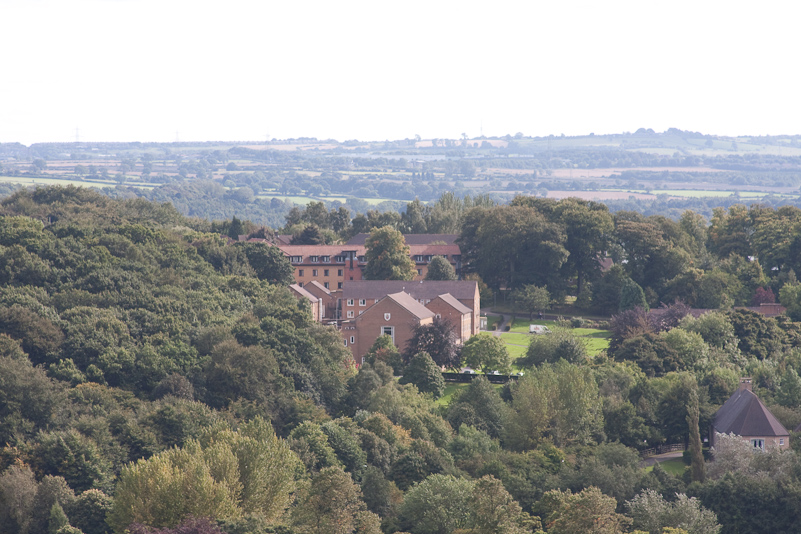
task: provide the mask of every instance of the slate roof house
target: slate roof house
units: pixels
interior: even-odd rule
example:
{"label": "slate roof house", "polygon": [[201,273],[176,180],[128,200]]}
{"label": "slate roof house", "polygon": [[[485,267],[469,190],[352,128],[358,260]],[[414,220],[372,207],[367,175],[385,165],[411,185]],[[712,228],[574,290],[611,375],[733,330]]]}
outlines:
{"label": "slate roof house", "polygon": [[777,447],[781,449],[789,449],[789,433],[753,392],[750,378],[742,378],[739,389],[732,395],[716,413],[710,432],[710,444],[715,447],[717,434],[734,434],[749,442],[756,448],[763,449]]}

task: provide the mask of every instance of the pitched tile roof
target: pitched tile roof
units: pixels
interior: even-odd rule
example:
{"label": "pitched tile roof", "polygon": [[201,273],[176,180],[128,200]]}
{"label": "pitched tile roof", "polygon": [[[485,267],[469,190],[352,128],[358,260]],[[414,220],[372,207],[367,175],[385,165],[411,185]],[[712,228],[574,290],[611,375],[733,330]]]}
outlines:
{"label": "pitched tile roof", "polygon": [[334,256],[339,255],[345,251],[356,251],[357,255],[365,255],[365,247],[361,246],[337,245],[285,245],[281,244],[277,247],[282,250],[286,255],[293,256],[325,256],[323,255]]}
{"label": "pitched tile roof", "polygon": [[316,303],[320,300],[317,296],[315,296],[297,284],[291,284],[289,287],[297,294],[302,297],[305,298],[314,303]]}
{"label": "pitched tile roof", "polygon": [[438,296],[447,293],[459,300],[471,300],[476,298],[477,288],[477,281],[375,281],[361,280],[359,281],[345,281],[343,285],[343,298],[347,299],[352,298],[379,299],[389,294],[404,291],[416,299],[427,299],[432,300]]}
{"label": "pitched tile roof", "polygon": [[435,313],[426,308],[408,294],[404,292],[397,292],[399,293],[389,294],[385,297],[394,301],[419,319],[434,317]]}
{"label": "pitched tile roof", "polygon": [[325,288],[321,283],[315,280],[306,284],[306,286],[313,286],[328,295],[330,295],[330,293],[329,289]]}
{"label": "pitched tile roof", "polygon": [[449,293],[448,293],[437,296],[439,298],[452,307],[459,313],[463,314],[467,314],[471,313],[471,310],[460,302]]}
{"label": "pitched tile roof", "polygon": [[409,245],[411,256],[420,255],[441,255],[445,256],[460,255],[461,251],[459,246],[455,244],[442,245],[422,244]]}
{"label": "pitched tile roof", "polygon": [[714,431],[727,434],[731,433],[741,436],[786,436],[790,434],[753,392],[748,389],[741,388],[734,393],[715,414],[713,426]]}
{"label": "pitched tile roof", "polygon": [[[404,238],[407,245],[427,245],[436,242],[443,242],[447,244],[454,244],[459,235],[460,234],[404,234]],[[346,244],[349,245],[364,245],[369,234],[367,233],[359,233],[352,237]]]}

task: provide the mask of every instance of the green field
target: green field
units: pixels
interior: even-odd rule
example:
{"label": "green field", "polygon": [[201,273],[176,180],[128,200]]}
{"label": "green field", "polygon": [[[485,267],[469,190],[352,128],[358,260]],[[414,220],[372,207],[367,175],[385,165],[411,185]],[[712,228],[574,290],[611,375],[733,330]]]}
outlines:
{"label": "green field", "polygon": [[[531,334],[528,333],[530,324],[539,324],[547,326],[552,329],[555,325],[555,321],[549,320],[541,320],[535,319],[529,322],[528,318],[516,318],[510,332],[503,332],[500,336],[505,343],[513,362],[517,358],[524,356],[529,344]],[[587,328],[576,328],[571,331],[580,337],[584,340],[589,354],[593,356],[609,347],[609,339],[611,336],[611,332],[606,330]]]}
{"label": "green field", "polygon": [[152,189],[158,185],[138,182],[127,182],[120,184],[115,181],[109,180],[84,180],[69,178],[52,178],[30,177],[8,176],[0,176],[0,183],[4,183],[17,184],[26,186],[37,185],[45,186],[58,185],[66,186],[71,185],[78,187],[85,187],[104,188],[115,187],[119,185],[144,189]]}

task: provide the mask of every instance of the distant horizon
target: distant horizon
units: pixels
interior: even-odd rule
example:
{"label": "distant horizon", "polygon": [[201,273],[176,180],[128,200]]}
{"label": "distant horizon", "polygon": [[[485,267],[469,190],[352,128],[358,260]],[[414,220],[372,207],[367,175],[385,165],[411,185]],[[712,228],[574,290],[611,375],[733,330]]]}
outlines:
{"label": "distant horizon", "polygon": [[[349,142],[368,143],[394,142],[414,139],[414,136],[402,138],[372,139],[364,139],[356,138],[340,139],[329,137],[322,138],[308,135],[296,137],[264,139],[184,139],[160,141],[156,140],[127,139],[121,140],[98,140],[86,139],[58,141],[54,140],[25,143],[21,141],[0,141],[0,144],[11,144],[18,143],[27,147],[39,144],[103,144],[126,143],[159,144],[216,143],[225,144],[273,144],[285,141],[293,141],[306,140],[320,142],[335,142],[340,144]],[[673,127],[660,131],[645,126],[641,129],[652,130],[657,135],[667,134],[669,130],[673,129],[688,133],[719,138],[776,138],[801,136],[801,132],[788,134],[749,134],[729,135],[708,133]],[[600,133],[594,132],[573,135],[561,134],[529,135],[523,133],[522,139],[570,138],[636,135],[638,130]],[[508,136],[512,136],[514,141],[515,134],[488,135],[468,137],[467,140],[491,139],[504,140]],[[459,137],[421,137],[418,141],[430,141],[434,139],[463,140]]]}

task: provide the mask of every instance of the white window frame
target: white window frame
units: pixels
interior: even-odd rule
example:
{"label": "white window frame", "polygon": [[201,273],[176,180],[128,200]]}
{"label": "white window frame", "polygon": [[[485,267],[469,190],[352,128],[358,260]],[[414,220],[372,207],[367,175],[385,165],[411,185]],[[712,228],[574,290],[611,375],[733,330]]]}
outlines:
{"label": "white window frame", "polygon": [[313,263],[318,263],[319,261],[319,257],[317,256],[310,256],[309,259],[310,262]]}
{"label": "white window frame", "polygon": [[350,342],[351,344],[355,343],[355,336],[350,336]]}
{"label": "white window frame", "polygon": [[753,438],[749,440],[752,446],[752,447],[763,450],[765,449],[765,440],[763,439],[757,438]]}
{"label": "white window frame", "polygon": [[302,263],[302,256],[291,256],[291,263]]}
{"label": "white window frame", "polygon": [[[394,344],[395,340],[394,335],[394,330],[395,330],[394,326],[381,326],[380,329],[380,334],[378,335],[390,335]],[[389,332],[386,331],[388,330]]]}
{"label": "white window frame", "polygon": [[330,263],[330,256],[322,256],[322,262],[325,263]]}
{"label": "white window frame", "polygon": [[359,306],[366,306],[366,299],[359,299]]}
{"label": "white window frame", "polygon": [[347,299],[346,303],[348,307],[349,306],[354,306],[354,299]]}
{"label": "white window frame", "polygon": [[347,318],[353,318],[354,316],[354,311],[352,310],[348,310],[347,313]]}

